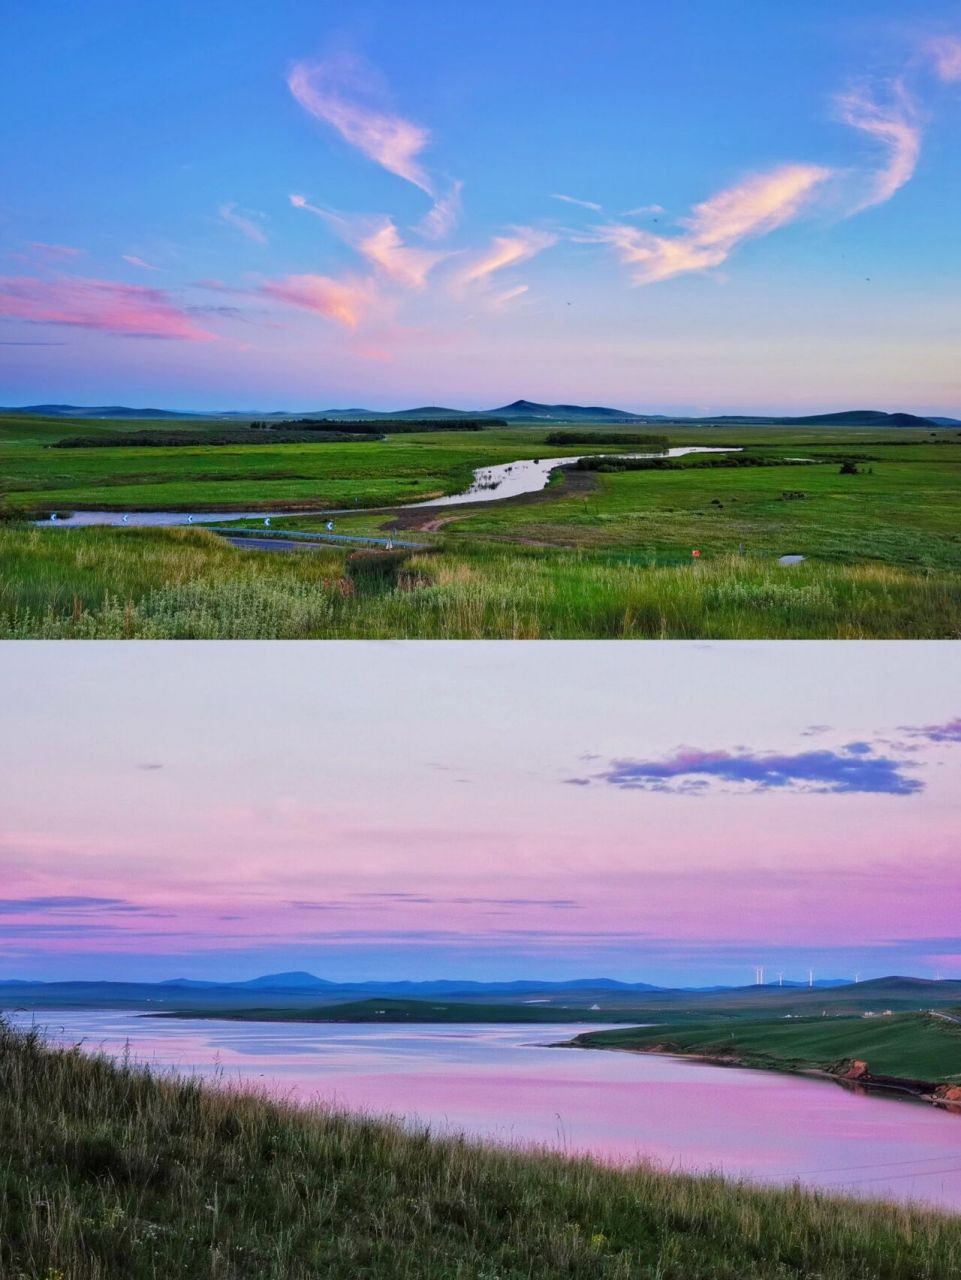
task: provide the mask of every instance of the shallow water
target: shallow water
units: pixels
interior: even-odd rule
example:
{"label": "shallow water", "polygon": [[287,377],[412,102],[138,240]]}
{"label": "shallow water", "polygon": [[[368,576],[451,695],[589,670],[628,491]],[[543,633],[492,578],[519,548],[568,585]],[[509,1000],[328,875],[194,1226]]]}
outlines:
{"label": "shallow water", "polygon": [[328,1102],[352,1109],[392,1114],[499,1142],[539,1143],[569,1152],[587,1152],[614,1164],[649,1158],[675,1170],[720,1172],[770,1183],[800,1182],[815,1187],[903,1201],[915,1199],[961,1211],[961,1119],[928,1105],[855,1092],[832,1082],[720,1067],[669,1057],[545,1047],[584,1029],[570,1024],[551,1026],[272,1024],[150,1019],[130,1013],[69,1011],[19,1015],[20,1023],[35,1020],[57,1038],[119,1054],[128,1042],[134,1058],[178,1071],[261,1088],[273,1095]]}
{"label": "shallow water", "polygon": [[[542,490],[547,485],[551,471],[559,467],[576,463],[583,454],[572,457],[522,460],[475,470],[471,486],[461,493],[410,504],[373,508],[377,511],[501,501],[506,498]],[[283,516],[325,514],[334,516],[362,513],[364,507],[323,511],[317,509],[298,511],[228,511],[193,513],[182,511],[76,511],[68,516],[34,522],[41,525],[87,526],[91,525],[168,526],[188,524],[213,524],[235,520],[279,518]],[[678,457],[692,453],[736,452],[741,450],[710,447],[678,447],[655,453],[632,453],[624,456],[643,458]]]}

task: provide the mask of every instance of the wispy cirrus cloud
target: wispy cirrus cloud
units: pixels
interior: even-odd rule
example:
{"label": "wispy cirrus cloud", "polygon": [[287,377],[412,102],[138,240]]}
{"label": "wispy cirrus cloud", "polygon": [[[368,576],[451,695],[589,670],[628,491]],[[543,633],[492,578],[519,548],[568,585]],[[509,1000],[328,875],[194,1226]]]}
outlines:
{"label": "wispy cirrus cloud", "polygon": [[865,86],[859,86],[839,96],[835,101],[840,120],[867,134],[879,143],[886,152],[886,162],[872,173],[866,190],[847,212],[848,216],[887,201],[913,176],[920,154],[922,137],[916,106],[900,80],[888,85],[886,97],[882,99]]}
{"label": "wispy cirrus cloud", "polygon": [[307,112],[333,127],[351,145],[390,172],[408,181],[433,196],[433,184],[417,158],[431,140],[429,130],[397,115],[364,103],[358,100],[369,95],[368,79],[356,62],[343,60],[336,62],[320,63],[296,62],[287,77],[288,87],[296,100]]}
{"label": "wispy cirrus cloud", "polygon": [[508,267],[518,265],[529,260],[541,252],[555,245],[559,238],[556,234],[530,227],[520,226],[512,229],[509,235],[494,237],[489,247],[474,257],[458,276],[459,284],[484,284],[496,273]]}
{"label": "wispy cirrus cloud", "polygon": [[357,248],[374,266],[397,283],[415,289],[423,289],[429,272],[450,255],[446,252],[415,248],[404,244],[392,220],[386,217],[378,228],[359,242]]}
{"label": "wispy cirrus cloud", "polygon": [[266,215],[257,211],[240,209],[235,202],[228,202],[220,206],[218,211],[220,219],[223,223],[236,230],[247,239],[258,244],[268,244],[268,238],[261,224]]}
{"label": "wispy cirrus cloud", "polygon": [[550,198],[559,201],[572,205],[577,206],[599,213],[602,209],[602,205],[598,203],[577,198],[571,196],[566,194],[556,193],[552,193]]}
{"label": "wispy cirrus cloud", "polygon": [[431,250],[410,246],[403,241],[392,218],[385,216],[348,215],[310,203],[303,195],[293,194],[289,197],[292,205],[305,210],[324,220],[345,242],[349,244],[380,272],[396,283],[408,288],[423,289],[430,271],[450,255],[450,251]]}
{"label": "wispy cirrus cloud", "polygon": [[948,82],[961,80],[961,38],[954,36],[945,35],[928,40],[925,50],[932,62],[936,73],[941,80]]}
{"label": "wispy cirrus cloud", "polygon": [[910,737],[923,739],[929,742],[938,744],[951,743],[961,743],[961,717],[956,717],[941,724],[931,724],[923,726],[899,726],[899,730]]}
{"label": "wispy cirrus cloud", "polygon": [[65,325],[128,336],[203,341],[213,340],[215,335],[197,327],[188,313],[173,302],[167,293],[157,289],[94,278],[62,277],[51,280],[22,276],[18,277],[0,277],[0,314],[38,323]]}
{"label": "wispy cirrus cloud", "polygon": [[904,772],[912,766],[905,761],[876,754],[867,743],[851,743],[838,750],[826,749],[793,753],[755,752],[742,748],[735,751],[682,748],[662,760],[623,758],[612,760],[607,768],[589,777],[568,779],[569,784],[582,785],[598,782],[624,790],[698,794],[712,787],[758,792],[775,790],[829,794],[880,794],[906,796],[922,791],[925,784]]}
{"label": "wispy cirrus cloud", "polygon": [[28,247],[36,254],[41,257],[51,259],[68,259],[83,256],[86,251],[77,247],[61,244],[32,241]]}
{"label": "wispy cirrus cloud", "polygon": [[609,244],[618,254],[622,262],[630,268],[633,282],[644,286],[686,273],[720,266],[743,241],[765,235],[796,219],[832,171],[825,167],[807,164],[792,164],[752,176],[737,185],[720,192],[695,207],[690,216],[682,221],[683,232],[676,235],[659,235],[628,224],[607,224],[576,238],[584,241]]}
{"label": "wispy cirrus cloud", "polygon": [[463,188],[463,181],[455,180],[445,194],[437,199],[432,207],[417,225],[417,231],[427,239],[436,240],[444,238],[456,228],[460,219],[461,211],[461,195]]}
{"label": "wispy cirrus cloud", "polygon": [[138,255],[130,254],[121,254],[122,260],[135,267],[146,270],[153,271],[159,271],[162,269],[154,264],[147,261]]}
{"label": "wispy cirrus cloud", "polygon": [[366,310],[373,301],[374,293],[369,283],[361,280],[338,280],[318,274],[296,274],[262,283],[255,292],[289,305],[325,316],[348,328],[356,328]]}

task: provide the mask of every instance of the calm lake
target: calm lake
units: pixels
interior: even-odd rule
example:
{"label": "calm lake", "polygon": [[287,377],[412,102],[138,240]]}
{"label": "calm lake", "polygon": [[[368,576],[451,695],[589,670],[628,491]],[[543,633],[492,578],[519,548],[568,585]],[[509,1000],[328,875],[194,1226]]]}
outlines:
{"label": "calm lake", "polygon": [[961,1212],[961,1118],[928,1105],[857,1093],[832,1082],[711,1066],[669,1057],[549,1048],[550,1043],[570,1038],[583,1028],[569,1024],[554,1026],[267,1024],[153,1019],[129,1013],[79,1012],[69,1010],[17,1015],[20,1026],[36,1021],[55,1039],[118,1055],[127,1043],[134,1058],[164,1068],[264,1089],[274,1095],[327,1102],[355,1110],[394,1115],[504,1143],[538,1143],[620,1164],[646,1158],[680,1171],[709,1171],[771,1183],[793,1182],[860,1195],[927,1202]]}

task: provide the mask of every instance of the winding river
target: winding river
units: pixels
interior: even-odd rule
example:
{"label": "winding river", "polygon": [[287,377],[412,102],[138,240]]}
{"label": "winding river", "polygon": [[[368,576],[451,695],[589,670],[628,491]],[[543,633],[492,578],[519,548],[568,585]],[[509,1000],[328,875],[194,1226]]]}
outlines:
{"label": "winding river", "polygon": [[[577,463],[584,454],[568,457],[522,460],[475,469],[470,487],[462,492],[417,503],[371,508],[366,510],[385,511],[427,507],[437,507],[497,501],[539,491],[546,487],[552,470]],[[298,515],[351,515],[361,513],[365,508],[326,510],[314,508],[297,511],[271,511],[267,510],[200,512],[176,511],[113,511],[99,510],[75,511],[65,517],[57,517],[55,523],[68,526],[110,525],[153,526],[174,526],[188,524],[215,524],[227,521]],[[636,453],[608,456],[627,456],[639,458],[674,458],[694,453],[740,452],[739,449],[691,446],[673,448],[655,453]],[[44,520],[34,522],[46,526],[54,521]]]}
{"label": "winding river", "polygon": [[330,1103],[354,1110],[396,1115],[500,1143],[540,1144],[621,1164],[648,1158],[676,1171],[712,1171],[769,1184],[799,1183],[826,1190],[902,1201],[920,1201],[961,1213],[961,1119],[924,1104],[856,1092],[831,1081],[715,1066],[667,1056],[551,1048],[584,1028],[570,1024],[518,1026],[253,1023],[157,1019],[127,1012],[81,1012],[70,1010],[14,1015],[21,1024],[36,1020],[54,1039],[120,1055],[128,1044],[134,1059],[226,1084],[258,1088],[276,1096]]}

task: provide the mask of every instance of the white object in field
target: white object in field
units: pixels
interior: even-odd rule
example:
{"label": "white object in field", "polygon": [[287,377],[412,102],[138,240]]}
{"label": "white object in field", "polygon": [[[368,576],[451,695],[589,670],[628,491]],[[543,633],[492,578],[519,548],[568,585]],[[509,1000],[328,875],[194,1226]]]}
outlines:
{"label": "white object in field", "polygon": [[57,518],[57,514],[58,513],[54,512],[50,514],[50,521],[52,522],[56,522]]}
{"label": "white object in field", "polygon": [[270,518],[268,517],[264,519],[264,525],[267,527],[271,526],[270,525]]}
{"label": "white object in field", "polygon": [[790,566],[806,561],[806,556],[798,554],[790,554],[781,556],[778,560],[778,564],[782,566]]}
{"label": "white object in field", "polygon": [[122,523],[126,525],[128,523],[129,519],[129,515],[125,513],[122,518]]}
{"label": "white object in field", "polygon": [[326,526],[328,531],[333,531],[334,527],[334,520],[328,520]]}
{"label": "white object in field", "polygon": [[193,517],[192,515],[188,515],[187,521],[188,525],[193,523]]}
{"label": "white object in field", "polygon": [[388,537],[386,544],[386,550],[392,550],[393,548],[392,540]]}

